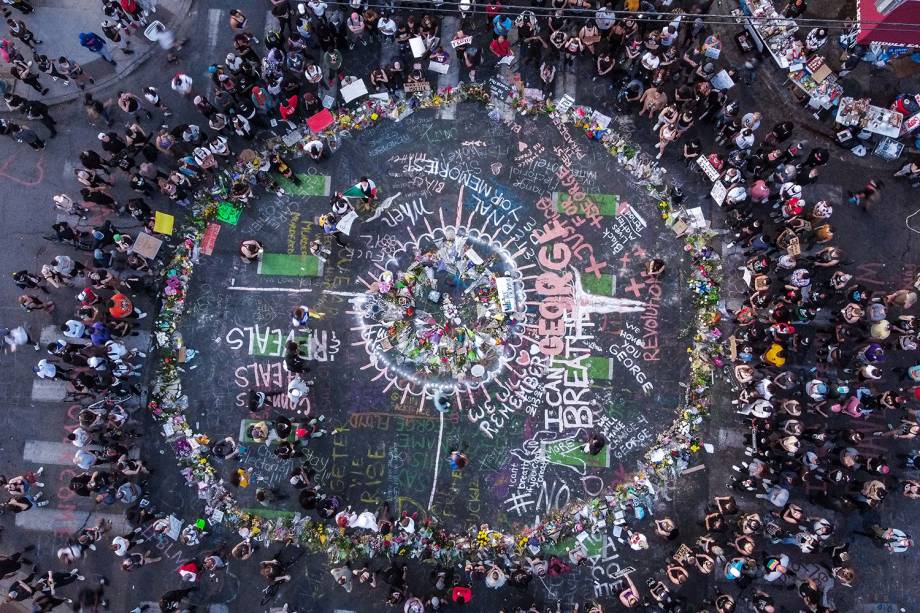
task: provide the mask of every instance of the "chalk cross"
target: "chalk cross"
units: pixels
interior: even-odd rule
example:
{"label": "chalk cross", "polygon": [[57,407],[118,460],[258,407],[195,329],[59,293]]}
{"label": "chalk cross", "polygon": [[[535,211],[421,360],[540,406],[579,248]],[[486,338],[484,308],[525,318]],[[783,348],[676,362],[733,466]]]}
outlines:
{"label": "chalk cross", "polygon": [[640,293],[639,290],[644,287],[645,287],[645,283],[637,283],[635,278],[631,278],[630,284],[625,287],[624,291],[632,292],[636,298],[640,297]]}
{"label": "chalk cross", "polygon": [[631,260],[631,258],[628,252],[624,252],[623,256],[619,259],[623,266],[624,268]]}

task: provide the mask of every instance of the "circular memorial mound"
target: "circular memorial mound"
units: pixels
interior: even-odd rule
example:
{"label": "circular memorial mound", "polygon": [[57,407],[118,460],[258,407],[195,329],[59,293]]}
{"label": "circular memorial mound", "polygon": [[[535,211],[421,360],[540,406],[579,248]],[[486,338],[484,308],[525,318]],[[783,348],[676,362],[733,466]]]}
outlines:
{"label": "circular memorial mound", "polygon": [[[685,402],[689,372],[687,331],[695,325],[696,311],[688,295],[684,245],[660,220],[659,204],[614,155],[567,124],[538,117],[518,125],[481,122],[476,106],[460,106],[456,121],[436,121],[429,111],[361,132],[346,140],[330,161],[301,170],[299,184],[284,184],[285,195],[259,197],[234,225],[222,225],[213,255],[203,256],[196,268],[181,331],[188,345],[200,351],[194,376],[184,378],[191,421],[213,440],[237,436],[246,448],[239,461],[216,466],[226,480],[236,468],[252,469],[251,482],[286,490],[290,472],[303,461],[311,465],[322,490],[359,509],[389,502],[394,512],[418,512],[458,531],[486,522],[496,528],[531,521],[573,501],[599,495],[609,483],[628,479],[655,438],[671,427]],[[332,193],[356,182],[361,174],[372,177],[381,191],[379,204],[352,224],[344,248],[331,243],[323,258],[312,256],[309,246],[316,239],[328,241],[318,224]],[[309,441],[298,459],[279,458],[274,439],[262,445],[246,438],[250,424],[284,415],[296,424],[321,416],[329,435]],[[298,341],[309,359],[311,395],[294,408],[283,393],[273,398],[274,407],[251,416],[246,409],[249,391],[283,392],[292,376],[283,366],[284,347],[289,339]],[[291,513],[299,510],[296,495],[276,502],[268,512],[255,501],[252,487],[235,490],[241,508],[253,513]],[[238,243],[253,237],[262,242],[266,251],[258,265],[244,265],[237,256]],[[290,311],[300,304],[321,315],[306,331],[291,328]],[[463,449],[471,461],[463,471],[451,471],[446,459],[451,449]],[[591,454],[584,443],[592,432],[608,441],[601,453]],[[650,275],[645,266],[653,257],[666,263],[664,276]]]}

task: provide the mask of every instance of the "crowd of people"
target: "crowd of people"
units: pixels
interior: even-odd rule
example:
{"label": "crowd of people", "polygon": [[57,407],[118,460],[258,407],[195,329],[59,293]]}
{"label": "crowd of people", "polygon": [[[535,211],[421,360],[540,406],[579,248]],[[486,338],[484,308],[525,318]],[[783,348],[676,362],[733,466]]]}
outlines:
{"label": "crowd of people", "polygon": [[[27,346],[49,353],[34,366],[36,377],[63,381],[71,398],[88,401],[68,439],[75,447],[71,491],[102,505],[123,505],[133,531],[115,536],[107,523],[80,530],[57,554],[62,564],[77,564],[105,538],[127,572],[160,560],[143,535],[152,532],[157,543],[172,525],[143,498],[149,470],[132,442],[140,434],[130,412],[145,354],[125,346],[147,314],[135,304],[146,301],[158,263],[135,252],[128,230],[139,228],[154,234],[153,202],[187,205],[218,169],[230,164],[278,121],[301,123],[321,109],[323,97],[364,76],[373,88],[401,96],[406,83],[426,81],[426,62],[459,63],[461,79],[473,81],[503,65],[514,66],[551,97],[560,74],[588,64],[595,81],[608,84],[609,106],[647,118],[658,140],[656,156],[681,158],[707,194],[714,172],[726,188],[725,211],[745,260],[751,293],[732,315],[733,373],[738,393],[734,404],[748,446],[725,495],[715,496],[699,524],[672,518],[655,519],[651,541],[638,522],[624,530],[629,548],[671,547],[668,564],[643,582],[625,574],[614,589],[621,605],[681,612],[691,604],[726,613],[746,598],[757,612],[777,611],[775,585],[794,589],[808,611],[832,611],[824,586],[794,572],[799,556],[821,561],[834,585],[853,587],[858,572],[847,551],[852,537],[864,537],[893,554],[914,545],[903,529],[878,523],[876,512],[891,490],[899,498],[920,498],[920,483],[905,472],[920,467],[920,455],[866,451],[866,441],[885,449],[897,440],[916,438],[920,378],[913,289],[876,294],[857,284],[843,265],[843,250],[833,245],[832,204],[807,197],[830,153],[801,143],[791,120],[766,127],[759,111],[744,112],[731,94],[711,83],[720,65],[707,50],[721,48],[720,34],[709,31],[695,2],[660,19],[639,19],[632,4],[560,2],[509,12],[496,1],[479,10],[453,12],[309,0],[302,13],[286,2],[273,3],[274,24],[260,41],[241,10],[230,12],[233,48],[202,83],[180,71],[169,87],[200,115],[197,123],[178,122],[154,85],[101,102],[88,93],[81,99],[91,122],[104,124],[96,145],[80,152],[76,193],[55,195],[54,206],[72,218],[55,224],[53,240],[69,249],[35,271],[14,272],[22,308],[59,321],[60,338],[41,348],[27,325],[0,331],[11,350]],[[474,588],[526,587],[533,577],[564,575],[588,560],[580,545],[563,554],[545,554],[536,546],[433,570],[425,592],[409,590],[408,567],[402,560],[337,566],[330,572],[340,586],[387,584],[387,602],[414,613],[472,601]],[[303,509],[348,531],[408,534],[424,529],[426,521],[407,514],[393,516],[388,505],[360,514],[320,488],[308,465],[296,467],[289,480]],[[10,34],[34,55],[30,63],[9,39],[1,47],[15,77],[41,94],[48,92],[33,69],[83,88],[91,81],[75,61],[41,55],[26,22],[7,15]],[[2,558],[4,576],[26,569],[9,590],[10,600],[30,600],[42,612],[68,602],[53,590],[85,579],[77,570],[43,573],[21,552]],[[108,1],[102,37],[89,31],[80,43],[113,63],[105,39],[125,54],[147,14],[134,0]],[[321,417],[299,427],[282,417],[255,423],[246,432],[255,445],[280,438],[276,453],[284,459],[298,458],[311,439],[326,434]],[[249,560],[258,546],[246,537],[233,548],[202,551],[177,569],[184,581],[222,570],[230,559]],[[10,496],[5,508],[16,513],[45,505],[39,470],[3,482]],[[321,258],[330,255],[329,239],[346,244],[337,222],[351,210],[346,199],[337,193],[310,249]],[[272,174],[298,181],[286,159],[274,154],[233,197],[247,203],[255,184],[277,191]],[[7,93],[6,105],[56,135],[56,123],[44,103]],[[379,47],[388,60],[360,75],[346,74],[345,54],[359,47]],[[285,361],[299,383],[291,402],[308,393],[306,360],[296,343],[286,348]],[[0,119],[0,131],[38,150],[46,143],[28,126]],[[269,587],[290,581],[289,564],[278,555],[260,565]],[[169,591],[160,602],[163,610],[190,610],[194,587]],[[866,208],[877,201],[883,182],[873,179],[848,202]],[[711,594],[680,587],[695,577],[725,580],[725,587]],[[230,437],[213,444],[212,453],[225,461],[239,456],[241,443]],[[79,591],[78,604],[103,605],[102,581]],[[304,145],[305,156],[319,163],[332,151],[316,137]],[[441,16],[459,16],[454,46],[441,39]],[[191,523],[177,537],[185,546],[198,547],[206,533]],[[856,534],[843,531],[840,516],[861,512],[866,524]],[[271,394],[252,391],[249,407],[258,416],[271,406]],[[266,506],[288,496],[282,490],[257,487],[256,500]],[[243,260],[256,261],[265,249],[253,238],[240,246]],[[364,177],[358,185],[367,204],[376,202],[376,184]],[[862,420],[876,415],[892,425],[868,433]],[[303,306],[293,312],[294,326],[306,326],[312,312]],[[472,464],[460,450],[449,459],[455,470]],[[412,52],[411,38],[424,41],[423,59]],[[246,487],[249,474],[239,470],[233,485]],[[21,0],[10,5],[26,15],[31,7]],[[603,605],[590,600],[583,610],[599,613]],[[123,132],[112,129],[116,118],[128,121]],[[913,165],[895,175],[915,177]]]}

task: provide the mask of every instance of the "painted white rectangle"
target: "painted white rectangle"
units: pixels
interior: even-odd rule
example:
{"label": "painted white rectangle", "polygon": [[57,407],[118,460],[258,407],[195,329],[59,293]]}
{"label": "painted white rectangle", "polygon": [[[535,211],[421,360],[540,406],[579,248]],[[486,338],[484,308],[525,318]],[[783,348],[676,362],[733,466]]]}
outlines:
{"label": "painted white rectangle", "polygon": [[236,291],[265,292],[290,293],[308,293],[313,290],[310,288],[288,288],[266,287],[238,286],[230,286],[226,289]]}
{"label": "painted white rectangle", "polygon": [[68,466],[73,465],[73,458],[77,448],[70,443],[33,440],[27,440],[24,445],[23,458],[25,461],[43,465],[63,465]]}
{"label": "painted white rectangle", "polygon": [[34,507],[27,512],[19,513],[15,516],[15,526],[20,529],[61,534],[73,534],[84,526],[89,527],[97,525],[100,519],[104,519],[112,523],[112,534],[124,534],[132,530],[123,514],[105,513],[38,508]]}
{"label": "painted white rectangle", "polygon": [[222,10],[218,8],[211,8],[208,12],[208,47],[209,55],[216,48],[218,37],[220,20],[221,18]]}
{"label": "painted white rectangle", "polygon": [[33,382],[31,396],[32,400],[42,402],[57,402],[61,401],[65,398],[67,391],[67,385],[64,381],[41,379],[36,378]]}

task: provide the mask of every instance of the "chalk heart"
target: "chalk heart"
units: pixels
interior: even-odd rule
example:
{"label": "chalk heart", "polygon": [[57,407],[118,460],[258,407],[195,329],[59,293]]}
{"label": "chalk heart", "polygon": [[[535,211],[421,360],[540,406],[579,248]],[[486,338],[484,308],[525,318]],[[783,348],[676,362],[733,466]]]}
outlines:
{"label": "chalk heart", "polygon": [[491,170],[495,176],[500,174],[502,169],[502,165],[501,162],[493,162],[491,165]]}
{"label": "chalk heart", "polygon": [[516,359],[517,364],[521,366],[525,366],[529,364],[531,360],[530,359],[530,353],[522,351],[518,353],[517,360]]}

